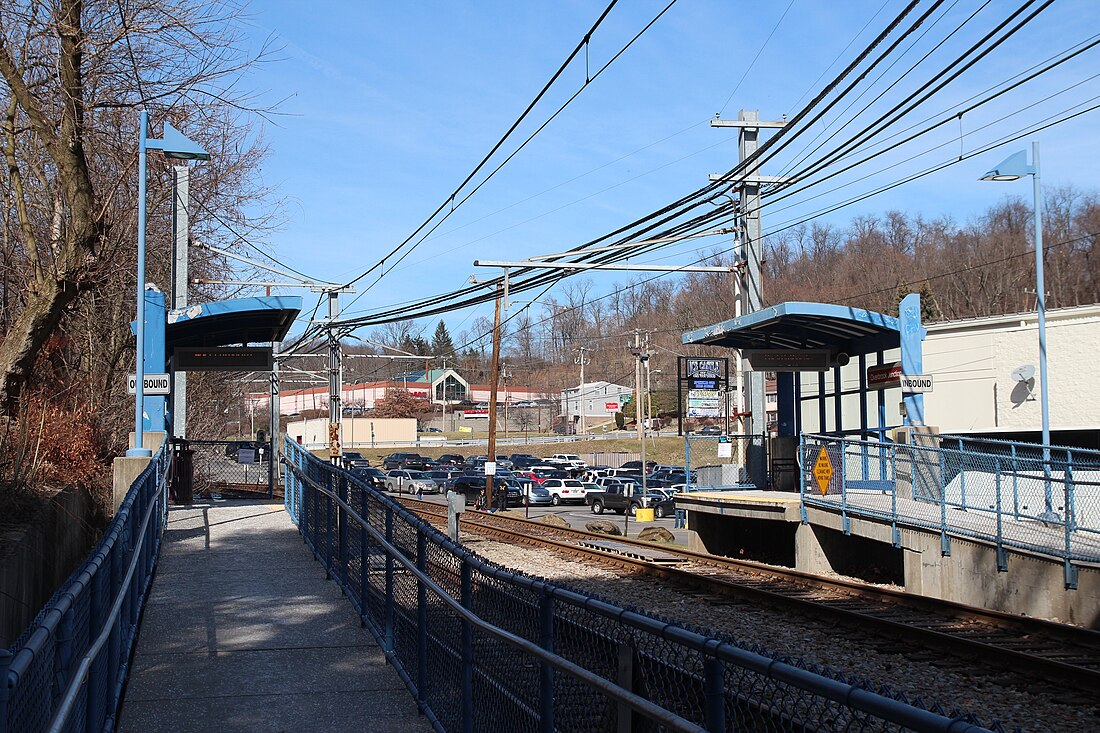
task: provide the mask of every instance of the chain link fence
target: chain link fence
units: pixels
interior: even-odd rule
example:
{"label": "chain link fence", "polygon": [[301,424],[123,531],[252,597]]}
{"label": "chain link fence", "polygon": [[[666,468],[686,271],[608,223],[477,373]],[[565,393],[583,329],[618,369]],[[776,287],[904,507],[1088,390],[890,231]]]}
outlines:
{"label": "chain link fence", "polygon": [[685,439],[685,464],[690,474],[695,474],[687,490],[697,490],[696,487],[715,488],[753,488],[766,489],[770,486],[768,468],[766,440],[764,436],[738,435],[715,436],[687,435]]}
{"label": "chain link fence", "polygon": [[285,506],[328,575],[339,583],[436,730],[503,733],[526,731],[892,731],[981,731],[974,718],[908,703],[901,694],[832,671],[804,668],[749,644],[681,625],[494,565],[452,541],[399,504],[340,469],[320,461],[295,444],[286,445]]}
{"label": "chain link fence", "polygon": [[1007,568],[1006,549],[1012,548],[1052,555],[1064,561],[1067,587],[1076,587],[1076,562],[1100,563],[1100,451],[921,433],[913,433],[908,445],[816,435],[803,436],[799,459],[803,468],[802,497],[804,504],[840,509],[842,515],[863,515],[892,523],[896,535],[898,523],[937,531],[946,550],[952,537],[980,539],[996,544],[999,569]]}
{"label": "chain link fence", "polygon": [[187,440],[185,446],[192,451],[193,481],[194,495],[204,497],[246,497],[260,495],[273,496],[278,473],[277,464],[272,461],[274,443],[270,441],[240,440]]}

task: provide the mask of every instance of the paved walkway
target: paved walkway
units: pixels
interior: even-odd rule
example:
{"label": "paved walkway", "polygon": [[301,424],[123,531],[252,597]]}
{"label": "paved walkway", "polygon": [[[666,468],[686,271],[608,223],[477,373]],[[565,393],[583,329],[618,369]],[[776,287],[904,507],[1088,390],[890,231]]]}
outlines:
{"label": "paved walkway", "polygon": [[431,726],[417,714],[415,702],[366,630],[361,628],[354,609],[314,561],[280,503],[219,501],[171,510],[157,575],[144,613],[119,727],[121,733],[262,732],[370,732],[429,731]]}

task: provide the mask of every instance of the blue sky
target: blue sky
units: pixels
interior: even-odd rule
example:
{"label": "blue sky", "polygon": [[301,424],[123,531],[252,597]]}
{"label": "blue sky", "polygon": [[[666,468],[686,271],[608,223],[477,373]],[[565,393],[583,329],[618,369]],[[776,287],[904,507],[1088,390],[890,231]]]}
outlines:
{"label": "blue sky", "polygon": [[[267,132],[272,152],[260,175],[287,200],[283,228],[267,241],[282,262],[326,280],[349,280],[412,232],[451,192],[526,106],[603,10],[603,2],[352,2],[306,3],[263,0],[250,7],[249,35],[258,46],[268,36],[280,48],[277,61],[260,66],[248,82],[272,100],[287,98]],[[616,228],[705,184],[707,174],[730,169],[737,161],[737,133],[708,126],[716,112],[733,119],[741,108],[758,109],[765,120],[794,114],[904,6],[899,1],[831,2],[784,0],[771,4],[710,0],[681,0],[501,171],[397,267],[355,301],[351,314],[455,289],[467,282],[474,259],[512,259],[563,250]],[[965,151],[1009,131],[1100,95],[1100,82],[1087,79],[1100,69],[1100,49],[1094,49],[995,104],[969,114],[902,151],[835,180],[850,186],[808,201],[810,194],[764,212],[765,231]],[[965,221],[1008,194],[1031,195],[1027,185],[978,183],[977,176],[1034,138],[1043,144],[1043,183],[1097,191],[1098,115],[1096,111],[824,217],[842,225],[856,215],[893,209]],[[1060,0],[1017,36],[910,117],[913,123],[1100,31],[1100,2]],[[618,4],[591,40],[588,68],[599,68],[668,3],[643,0]],[[960,0],[902,61],[913,61],[980,4]],[[563,75],[535,118],[540,122],[585,81],[584,57]],[[940,53],[964,49],[991,25],[987,20],[948,39]],[[730,244],[716,238],[677,247],[671,262],[693,261],[699,248]],[[977,19],[1007,15],[1017,4],[996,0]],[[995,120],[1073,85],[1079,85],[1006,121]],[[447,317],[454,331],[473,320],[467,312]],[[598,290],[627,278],[620,274],[596,277]],[[787,155],[762,171],[773,175],[794,156]]]}

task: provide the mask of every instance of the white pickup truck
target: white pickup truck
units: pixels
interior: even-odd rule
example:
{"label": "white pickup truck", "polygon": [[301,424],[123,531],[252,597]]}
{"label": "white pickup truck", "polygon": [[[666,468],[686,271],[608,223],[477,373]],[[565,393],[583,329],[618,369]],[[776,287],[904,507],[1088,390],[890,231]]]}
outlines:
{"label": "white pickup truck", "polygon": [[556,462],[566,464],[578,469],[584,469],[587,464],[576,454],[555,454],[549,458]]}

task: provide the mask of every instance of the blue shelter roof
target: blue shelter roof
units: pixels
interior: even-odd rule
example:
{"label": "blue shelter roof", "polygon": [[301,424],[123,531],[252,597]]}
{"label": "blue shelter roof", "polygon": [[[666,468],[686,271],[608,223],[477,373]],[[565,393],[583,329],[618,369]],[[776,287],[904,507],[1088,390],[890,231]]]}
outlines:
{"label": "blue shelter roof", "polygon": [[189,306],[185,308],[169,310],[167,314],[166,347],[169,355],[175,347],[185,346],[206,347],[281,341],[285,336],[302,308],[302,299],[298,296],[268,296],[227,300]]}
{"label": "blue shelter roof", "polygon": [[900,326],[897,318],[868,310],[823,303],[787,302],[740,317],[684,333],[681,341],[685,344],[701,344],[739,349],[770,350],[827,349],[852,355],[871,353],[900,346]]}

